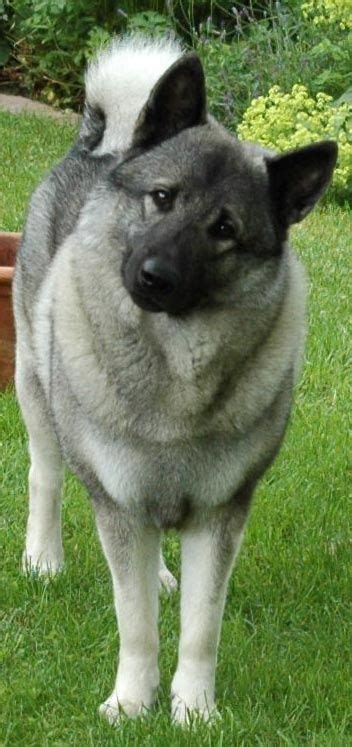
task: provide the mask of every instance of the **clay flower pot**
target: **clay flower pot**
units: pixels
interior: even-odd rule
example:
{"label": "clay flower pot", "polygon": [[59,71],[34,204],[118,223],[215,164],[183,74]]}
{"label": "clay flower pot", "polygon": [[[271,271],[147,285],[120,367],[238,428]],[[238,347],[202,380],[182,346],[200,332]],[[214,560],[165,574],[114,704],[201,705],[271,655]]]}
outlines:
{"label": "clay flower pot", "polygon": [[0,232],[0,389],[4,389],[9,384],[13,381],[14,369],[15,338],[14,323],[12,307],[12,280],[17,248],[21,237],[21,233]]}

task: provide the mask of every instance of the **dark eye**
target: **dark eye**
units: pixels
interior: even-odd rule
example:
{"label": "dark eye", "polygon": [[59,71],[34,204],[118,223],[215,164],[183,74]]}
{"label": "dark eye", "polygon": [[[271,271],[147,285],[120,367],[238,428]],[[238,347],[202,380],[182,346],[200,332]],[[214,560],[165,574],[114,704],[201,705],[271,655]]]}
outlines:
{"label": "dark eye", "polygon": [[156,206],[161,210],[165,211],[170,210],[173,204],[174,198],[174,194],[168,190],[161,189],[151,192],[151,196]]}
{"label": "dark eye", "polygon": [[220,217],[213,225],[210,229],[210,235],[214,238],[218,240],[228,241],[235,238],[236,234],[235,227],[229,219],[225,217]]}

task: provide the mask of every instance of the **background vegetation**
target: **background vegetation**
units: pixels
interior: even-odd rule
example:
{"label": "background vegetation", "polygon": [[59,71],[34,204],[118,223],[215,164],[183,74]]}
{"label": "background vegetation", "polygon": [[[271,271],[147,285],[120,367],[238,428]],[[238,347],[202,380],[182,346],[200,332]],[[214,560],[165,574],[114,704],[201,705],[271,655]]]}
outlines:
{"label": "background vegetation", "polygon": [[[82,77],[84,65],[98,47],[113,35],[126,31],[139,31],[150,34],[164,33],[173,29],[189,45],[200,49],[211,76],[209,86],[216,113],[238,121],[253,97],[266,94],[273,83],[288,89],[295,83],[305,84],[312,95],[321,90],[335,98],[344,95],[352,84],[352,45],[349,0],[312,0],[303,4],[298,0],[249,0],[245,2],[198,0],[187,2],[180,0],[151,0],[139,3],[128,0],[118,5],[114,0],[36,0],[0,0],[0,19],[2,23],[2,44],[0,48],[0,63],[31,91],[53,102],[78,106],[82,105]],[[326,18],[322,14],[322,6],[326,6]],[[218,78],[216,87],[211,77]]]}
{"label": "background vegetation", "polygon": [[[81,109],[83,104],[83,74],[87,61],[115,35],[126,31],[153,35],[175,33],[182,38],[185,47],[196,48],[206,68],[210,109],[232,131],[247,120],[241,135],[283,149],[328,137],[338,140],[340,147],[339,163],[334,182],[336,196],[343,199],[352,195],[352,29],[350,0],[312,0],[302,3],[298,0],[249,0],[245,2],[202,0],[151,0],[140,3],[127,0],[119,5],[114,0],[21,0],[0,0],[0,18],[2,37],[0,41],[0,90],[23,90],[54,105]],[[297,86],[305,91],[305,99],[313,102],[310,109],[300,105]],[[287,100],[274,101],[271,92],[273,85]],[[261,113],[256,104],[259,97],[261,104]]]}

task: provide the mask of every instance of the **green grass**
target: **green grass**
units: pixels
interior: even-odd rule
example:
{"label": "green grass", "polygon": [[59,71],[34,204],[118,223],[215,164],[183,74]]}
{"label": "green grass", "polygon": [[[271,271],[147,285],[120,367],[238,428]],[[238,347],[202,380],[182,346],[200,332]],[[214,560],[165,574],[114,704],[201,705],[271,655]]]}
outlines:
{"label": "green grass", "polygon": [[[3,585],[2,687],[0,709],[3,720],[1,744],[28,747],[124,745],[181,746],[277,745],[331,747],[352,745],[352,700],[350,654],[351,592],[350,476],[347,467],[348,422],[351,405],[348,382],[348,336],[350,281],[351,212],[332,205],[317,211],[294,231],[294,242],[310,273],[310,329],[306,362],[291,424],[281,454],[258,490],[240,558],[230,584],[219,651],[217,698],[223,719],[210,729],[204,726],[184,731],[169,724],[169,689],[176,662],[179,594],[161,600],[161,690],[156,710],[147,720],[124,721],[116,731],[98,717],[97,706],[110,692],[114,679],[118,644],[109,574],[95,531],[90,505],[84,490],[72,476],[67,477],[64,507],[64,541],[67,564],[62,576],[47,584],[23,577],[20,571],[27,507],[27,468],[26,436],[13,393],[9,391],[0,397],[1,514]],[[40,175],[66,148],[73,131],[36,118],[14,118],[0,113],[0,136],[6,158],[16,158],[4,183],[3,228],[20,229],[28,192]],[[166,538],[166,557],[171,570],[179,577],[178,540],[173,533]]]}
{"label": "green grass", "polygon": [[33,115],[19,116],[0,111],[0,230],[18,231],[22,228],[29,196],[44,174],[67,150],[73,141],[75,130],[73,126],[59,124],[55,121],[48,118]]}

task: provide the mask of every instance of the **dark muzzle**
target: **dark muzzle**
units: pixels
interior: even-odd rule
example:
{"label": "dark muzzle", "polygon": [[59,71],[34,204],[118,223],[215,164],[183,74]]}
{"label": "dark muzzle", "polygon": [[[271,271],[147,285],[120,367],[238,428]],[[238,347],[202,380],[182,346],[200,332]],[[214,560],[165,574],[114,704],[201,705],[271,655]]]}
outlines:
{"label": "dark muzzle", "polygon": [[178,273],[164,261],[156,257],[152,257],[145,260],[139,271],[138,282],[140,289],[144,295],[159,298],[177,292],[181,284],[181,279]]}

